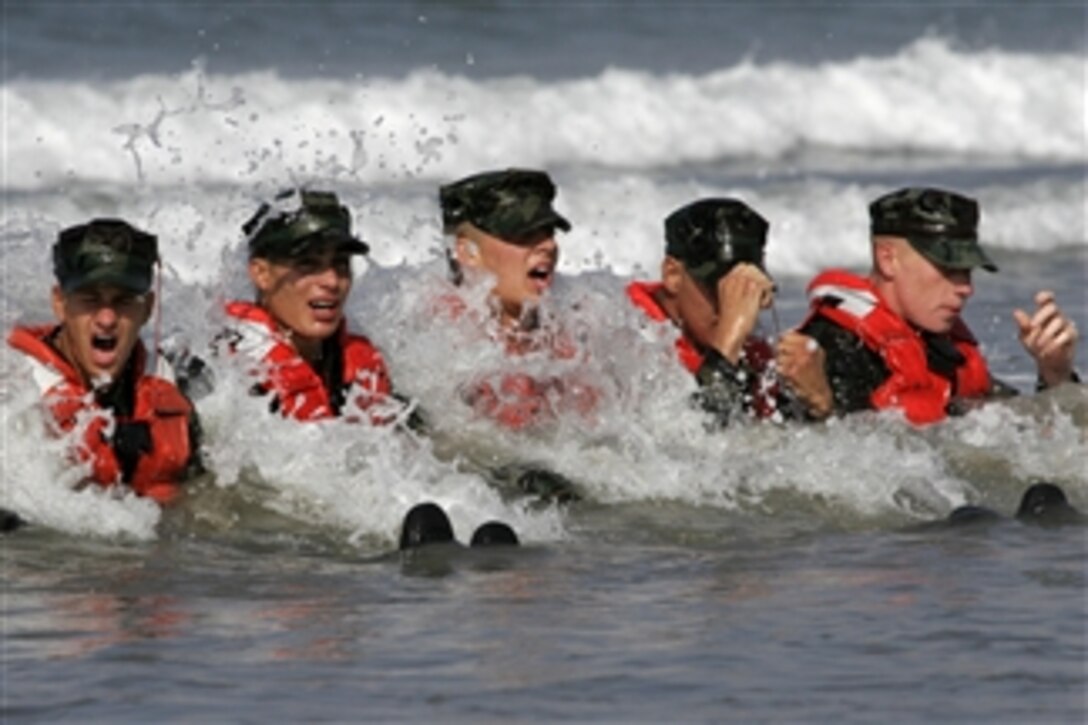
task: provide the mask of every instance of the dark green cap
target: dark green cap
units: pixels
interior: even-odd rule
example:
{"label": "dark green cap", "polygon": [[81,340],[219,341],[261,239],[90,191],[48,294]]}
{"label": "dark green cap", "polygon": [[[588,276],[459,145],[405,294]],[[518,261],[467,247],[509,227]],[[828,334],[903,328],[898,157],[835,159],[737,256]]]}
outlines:
{"label": "dark green cap", "polygon": [[534,231],[547,227],[556,227],[568,232],[571,228],[571,224],[551,207],[556,195],[556,188],[546,172],[523,169],[508,169],[477,174],[441,187],[439,192],[445,233],[452,233],[460,223],[469,222],[488,233],[508,241],[514,242]]}
{"label": "dark green cap", "polygon": [[247,237],[250,258],[288,259],[302,255],[317,246],[333,245],[338,249],[358,254],[367,254],[370,246],[351,234],[351,214],[340,202],[336,194],[329,192],[289,189],[278,194],[272,203],[262,204],[258,210],[241,228]]}
{"label": "dark green cap", "polygon": [[763,253],[769,226],[765,219],[741,201],[729,198],[710,198],[697,201],[680,208],[668,216],[665,221],[666,254],[681,261],[692,276],[705,283],[714,283],[738,263],[745,262],[753,264],[763,269]]}
{"label": "dark green cap", "polygon": [[150,290],[153,274],[153,267],[158,261],[157,237],[137,229],[121,219],[100,218],[61,230],[53,247],[54,273],[62,290],[66,293],[85,287],[97,285],[112,285],[142,294]]}
{"label": "dark green cap", "polygon": [[934,188],[908,187],[882,196],[870,204],[871,231],[872,235],[885,235],[903,237],[921,254],[938,266],[951,269],[969,269],[978,266],[995,273],[998,269],[979,245],[977,231],[979,216],[978,204],[974,199],[952,192]]}

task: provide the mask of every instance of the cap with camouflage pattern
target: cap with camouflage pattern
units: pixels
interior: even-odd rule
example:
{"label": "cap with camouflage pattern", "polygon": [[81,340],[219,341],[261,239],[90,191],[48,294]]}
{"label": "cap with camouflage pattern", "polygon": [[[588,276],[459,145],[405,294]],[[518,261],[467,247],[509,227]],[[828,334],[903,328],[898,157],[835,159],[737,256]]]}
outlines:
{"label": "cap with camouflage pattern", "polygon": [[950,269],[969,269],[978,266],[995,273],[998,269],[979,245],[977,233],[979,210],[977,202],[966,196],[936,188],[909,187],[884,195],[870,204],[871,234],[904,237],[922,255],[938,266]]}
{"label": "cap with camouflage pattern", "polygon": [[552,202],[556,195],[556,187],[546,172],[524,169],[508,169],[477,174],[441,187],[439,193],[445,233],[452,233],[461,222],[469,222],[486,232],[510,242],[515,242],[532,232],[545,227],[555,227],[569,232],[571,224],[553,209]]}
{"label": "cap with camouflage pattern", "polygon": [[351,213],[339,200],[336,194],[331,192],[290,189],[277,194],[272,203],[262,204],[258,210],[241,228],[247,237],[250,258],[288,259],[300,256],[317,246],[330,245],[353,254],[368,254],[369,246],[351,233]]}
{"label": "cap with camouflage pattern", "polygon": [[683,262],[689,274],[705,283],[714,283],[738,263],[745,262],[753,264],[763,269],[763,254],[769,224],[765,219],[741,201],[729,198],[708,198],[691,203],[673,212],[665,221],[666,254]]}
{"label": "cap with camouflage pattern", "polygon": [[100,218],[61,230],[53,247],[54,273],[61,288],[65,293],[95,285],[113,285],[141,294],[146,293],[151,287],[154,266],[158,261],[157,237],[137,229],[121,219]]}

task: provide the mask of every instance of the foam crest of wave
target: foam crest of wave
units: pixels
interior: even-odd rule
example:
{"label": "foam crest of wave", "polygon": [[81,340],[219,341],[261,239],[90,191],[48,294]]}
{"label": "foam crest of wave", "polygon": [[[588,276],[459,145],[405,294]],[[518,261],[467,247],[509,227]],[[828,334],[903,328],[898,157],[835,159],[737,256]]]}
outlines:
{"label": "foam crest of wave", "polygon": [[231,76],[206,75],[199,66],[179,77],[151,75],[97,85],[67,82],[13,81],[2,87],[9,128],[7,185],[22,189],[56,185],[73,178],[129,183],[138,179],[152,184],[237,183],[315,175],[336,176],[380,184],[415,178],[445,178],[476,168],[519,164],[540,166],[587,165],[646,170],[725,158],[785,159],[810,147],[875,152],[902,151],[1024,158],[1081,163],[1085,160],[1083,57],[1075,54],[1028,54],[998,50],[962,52],[940,38],[924,38],[887,57],[854,59],[811,66],[745,63],[703,75],[669,75],[611,68],[592,78],[546,82],[526,76],[478,81],[424,69],[400,78],[344,80],[287,80],[270,71]]}

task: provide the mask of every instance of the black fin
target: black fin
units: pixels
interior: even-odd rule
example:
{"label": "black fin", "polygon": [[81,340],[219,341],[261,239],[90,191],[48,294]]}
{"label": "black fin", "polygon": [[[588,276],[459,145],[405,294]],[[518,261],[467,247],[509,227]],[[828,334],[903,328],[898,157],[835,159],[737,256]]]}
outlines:
{"label": "black fin", "polygon": [[519,540],[513,529],[505,523],[497,521],[490,521],[477,528],[472,537],[471,542],[471,547],[504,546],[519,546]]}
{"label": "black fin", "polygon": [[451,523],[447,515],[437,504],[426,502],[413,507],[406,515],[403,523],[399,546],[400,550],[411,549],[430,544],[441,543],[448,543],[454,541],[454,536]]}

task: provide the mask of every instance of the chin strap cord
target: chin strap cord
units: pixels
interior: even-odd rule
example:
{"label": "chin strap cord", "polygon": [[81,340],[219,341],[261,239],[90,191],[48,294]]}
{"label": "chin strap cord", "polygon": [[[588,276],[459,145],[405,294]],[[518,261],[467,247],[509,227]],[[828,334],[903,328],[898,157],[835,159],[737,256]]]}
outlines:
{"label": "chin strap cord", "polygon": [[155,264],[156,289],[155,296],[155,308],[153,312],[154,318],[152,357],[152,364],[150,370],[152,374],[159,375],[159,363],[161,339],[162,309],[162,274],[161,261],[157,260]]}

